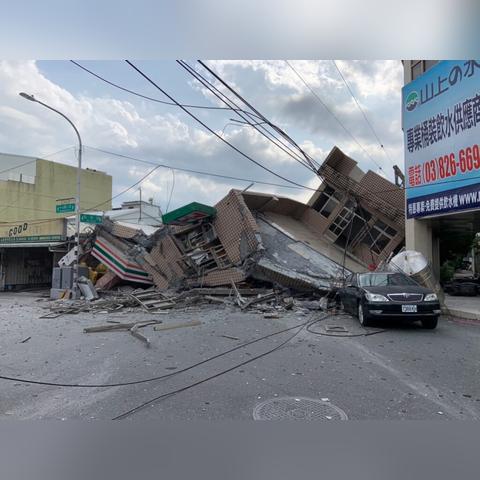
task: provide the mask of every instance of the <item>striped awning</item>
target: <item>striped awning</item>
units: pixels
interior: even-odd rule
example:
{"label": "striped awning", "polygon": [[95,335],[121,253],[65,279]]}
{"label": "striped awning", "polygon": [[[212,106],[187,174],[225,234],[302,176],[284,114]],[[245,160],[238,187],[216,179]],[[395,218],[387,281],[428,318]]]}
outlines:
{"label": "striped awning", "polygon": [[101,262],[122,279],[129,281],[152,285],[153,283],[151,276],[137,263],[128,258],[117,248],[105,239],[101,237],[97,237],[92,251],[92,255]]}

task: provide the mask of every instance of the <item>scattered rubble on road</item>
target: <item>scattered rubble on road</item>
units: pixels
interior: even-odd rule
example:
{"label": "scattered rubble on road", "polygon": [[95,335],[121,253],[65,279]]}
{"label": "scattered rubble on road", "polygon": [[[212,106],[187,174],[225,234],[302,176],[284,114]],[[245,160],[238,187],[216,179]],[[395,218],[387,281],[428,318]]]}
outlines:
{"label": "scattered rubble on road", "polygon": [[106,218],[83,240],[81,263],[84,274],[79,280],[82,298],[77,300],[69,299],[68,293],[55,289],[56,300],[50,300],[47,313],[40,318],[51,318],[83,312],[98,313],[140,313],[152,315],[153,320],[145,322],[113,323],[84,328],[86,333],[99,332],[128,331],[149,346],[149,339],[138,330],[152,324],[156,332],[195,324],[161,325],[157,316],[174,309],[187,310],[209,304],[246,312],[257,312],[270,319],[280,318],[283,312],[292,311],[304,316],[312,311],[325,309],[334,298],[336,289],[351,271],[332,259],[331,251],[324,254],[315,240],[314,227],[308,222],[313,216],[310,207],[292,200],[268,195],[233,190],[213,207],[193,203],[168,213],[163,217],[164,225],[148,236],[141,229],[123,225]]}

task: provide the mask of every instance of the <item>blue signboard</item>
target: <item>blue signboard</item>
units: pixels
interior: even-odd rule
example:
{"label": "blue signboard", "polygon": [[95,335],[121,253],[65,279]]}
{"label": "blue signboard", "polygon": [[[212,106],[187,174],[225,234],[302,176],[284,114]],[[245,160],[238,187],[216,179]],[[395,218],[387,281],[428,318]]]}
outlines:
{"label": "blue signboard", "polygon": [[404,133],[407,218],[423,217],[480,208],[480,60],[463,60],[461,61],[442,61],[414,81],[404,86],[402,90],[402,125]]}

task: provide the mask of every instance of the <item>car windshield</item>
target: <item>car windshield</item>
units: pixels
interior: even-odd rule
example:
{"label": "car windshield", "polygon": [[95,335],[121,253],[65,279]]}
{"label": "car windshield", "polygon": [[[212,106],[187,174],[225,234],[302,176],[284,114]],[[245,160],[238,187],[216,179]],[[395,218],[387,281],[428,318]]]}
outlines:
{"label": "car windshield", "polygon": [[365,274],[359,275],[359,282],[360,286],[364,287],[373,286],[398,286],[413,285],[417,285],[417,283],[406,275],[399,273],[387,274],[389,273],[374,273],[372,274]]}

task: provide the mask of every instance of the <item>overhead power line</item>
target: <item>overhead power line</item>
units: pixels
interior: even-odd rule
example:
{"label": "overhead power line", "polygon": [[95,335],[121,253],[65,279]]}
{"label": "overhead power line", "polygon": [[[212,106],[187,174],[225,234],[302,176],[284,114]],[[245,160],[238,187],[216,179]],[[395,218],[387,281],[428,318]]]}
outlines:
{"label": "overhead power line", "polygon": [[[218,81],[232,93],[242,102],[243,102],[256,117],[262,119],[264,124],[270,126],[273,130],[281,135],[289,143],[299,151],[296,152],[288,145],[280,141],[282,150],[286,148],[304,165],[316,172],[315,160],[305,153],[298,144],[279,127],[266,118],[258,109],[254,107],[242,96],[213,70],[200,60],[197,62],[205,69]],[[261,130],[263,135],[267,134],[270,138],[271,135],[276,140],[281,140],[274,136],[264,125],[263,127],[261,123],[257,123]],[[227,98],[227,96],[209,82],[217,91]],[[250,120],[246,120],[247,124],[253,126],[251,119]]]}
{"label": "overhead power line", "polygon": [[[164,101],[153,97],[148,96],[124,87],[105,78],[96,73],[77,62],[73,60],[70,60],[73,64],[104,82],[114,87],[140,97],[146,99],[159,103],[175,106],[180,106],[173,102]],[[181,106],[191,108],[207,109],[216,110],[231,110],[238,113],[241,112],[252,116],[257,117],[257,115],[251,112],[247,112],[240,108],[228,106],[228,107],[205,106],[201,105],[181,104]]]}
{"label": "overhead power line", "polygon": [[107,150],[89,146],[86,146],[86,148],[98,151],[107,154],[151,165],[156,165],[164,168],[182,172],[190,173],[218,178],[233,180],[259,184],[283,188],[294,189],[303,189],[307,188],[308,190],[317,191],[314,188],[280,184],[276,183],[268,182],[250,178],[238,177],[202,171],[190,169],[163,164],[159,164],[148,160],[140,159],[140,158],[113,152]]}
{"label": "overhead power line", "polygon": [[358,108],[362,114],[366,122],[370,128],[378,143],[380,147],[385,154],[389,161],[394,165],[393,161],[388,154],[382,142],[376,132],[373,126],[369,120],[365,112],[361,106],[350,86],[342,73],[335,60],[332,60],[333,63],[345,85],[350,93]]}
{"label": "overhead power line", "polygon": [[178,60],[176,61],[183,68],[214,95],[232,109],[242,120],[233,120],[240,122],[244,126],[250,126],[258,132],[269,141],[279,148],[285,153],[306,168],[316,174],[316,170],[311,165],[307,164],[303,158],[296,152],[282,142],[266,128],[263,124],[271,125],[265,118],[263,122],[252,122],[248,114],[244,115],[245,111],[238,106],[234,101],[222,92],[202,75],[184,61]]}
{"label": "overhead power line", "polygon": [[[66,148],[65,148],[46,155],[44,155],[35,158],[29,161],[13,167],[8,168],[4,170],[0,171],[0,174],[8,172],[37,162],[38,159],[47,158],[71,149],[76,147],[71,146]],[[56,199],[58,197],[52,195],[42,194],[36,192],[22,191],[20,195],[32,195],[41,197],[50,198]],[[5,211],[10,208],[23,208],[16,205],[18,204],[12,204],[14,205],[8,204],[10,205],[0,205],[0,206],[5,207],[0,210],[0,215]],[[39,211],[47,211],[45,210],[41,210],[33,208],[29,208],[30,210]]]}
{"label": "overhead power line", "polygon": [[129,60],[125,60],[127,64],[128,64],[149,82],[153,85],[167,97],[178,105],[183,110],[200,124],[224,143],[229,146],[238,153],[251,162],[280,179],[297,186],[309,189],[310,188],[281,175],[270,169],[243,152],[236,146],[226,140],[186,108],[180,105],[177,101],[158,85],[147,75],[130,61]]}
{"label": "overhead power line", "polygon": [[354,141],[361,149],[370,160],[377,165],[379,169],[383,171],[382,166],[374,159],[371,156],[352,133],[348,129],[343,123],[335,114],[325,103],[317,93],[291,64],[287,59],[285,62],[296,75],[309,90],[312,94],[321,104],[327,111],[337,122],[342,128]]}
{"label": "overhead power line", "polygon": [[[94,150],[109,155],[134,161],[156,167],[147,174],[147,175],[131,186],[107,200],[90,208],[84,210],[80,213],[83,213],[94,210],[115,199],[124,194],[139,184],[159,168],[165,168],[171,170],[225,179],[270,186],[281,188],[294,189],[300,190],[305,189],[313,191],[318,190],[314,188],[290,185],[284,185],[277,183],[263,181],[255,179],[231,176],[196,170],[169,166],[171,165],[161,164],[147,160],[102,149],[86,145],[83,148]],[[21,220],[30,222],[32,224],[40,224],[49,222],[64,217],[51,217],[40,219],[33,219]],[[0,224],[10,224],[15,222],[0,222]],[[16,207],[16,205],[8,205],[5,207]],[[31,208],[27,208],[34,211],[37,209]],[[57,198],[53,196],[47,196],[51,198]],[[46,196],[41,194],[39,196]]]}
{"label": "overhead power line", "polygon": [[[80,213],[84,213],[98,209],[108,203],[129,191],[141,183],[149,176],[161,166],[157,165],[139,180],[130,186],[110,198],[87,209],[82,210]],[[35,220],[37,219],[25,220],[21,221],[27,221],[31,224],[38,224],[47,223],[53,220],[57,220],[59,217],[50,217],[52,218],[43,219]],[[0,224],[10,224],[14,222],[0,222]],[[29,210],[35,210],[34,208]],[[60,217],[61,219],[65,217]]]}
{"label": "overhead power line", "polygon": [[70,62],[91,75],[108,84],[116,88],[136,96],[152,101],[166,105],[175,106],[180,106],[191,108],[211,110],[231,110],[230,108],[213,106],[209,106],[189,104],[179,104],[162,100],[142,94],[133,90],[129,89],[111,81],[103,77],[73,60],[70,60]]}
{"label": "overhead power line", "polygon": [[76,147],[70,146],[46,155],[44,155],[37,157],[33,158],[33,159],[21,164],[5,169],[0,171],[0,174],[17,169],[30,164],[36,163],[38,159],[47,158],[71,149]]}
{"label": "overhead power line", "polygon": [[223,85],[240,100],[259,118],[263,119],[272,129],[278,133],[301,153],[308,166],[314,171],[319,167],[318,163],[309,155],[284,131],[279,127],[271,122],[256,108],[241,95],[214,71],[202,61],[198,59],[198,63],[201,65]]}

